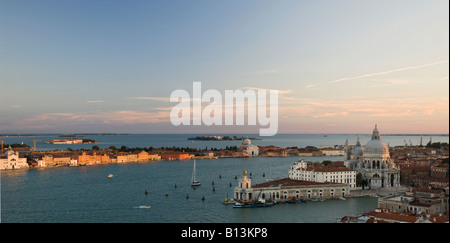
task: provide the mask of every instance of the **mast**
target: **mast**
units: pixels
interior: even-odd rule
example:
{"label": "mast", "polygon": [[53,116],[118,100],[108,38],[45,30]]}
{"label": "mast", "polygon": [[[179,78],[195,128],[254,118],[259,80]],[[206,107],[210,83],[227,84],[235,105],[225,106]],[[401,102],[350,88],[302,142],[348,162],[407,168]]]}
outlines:
{"label": "mast", "polygon": [[201,182],[197,181],[196,176],[196,160],[194,159],[193,173],[192,176],[192,182],[191,186],[194,187],[201,185],[200,184],[200,183]]}
{"label": "mast", "polygon": [[195,183],[196,179],[196,160],[194,159],[193,173],[192,176],[192,183]]}

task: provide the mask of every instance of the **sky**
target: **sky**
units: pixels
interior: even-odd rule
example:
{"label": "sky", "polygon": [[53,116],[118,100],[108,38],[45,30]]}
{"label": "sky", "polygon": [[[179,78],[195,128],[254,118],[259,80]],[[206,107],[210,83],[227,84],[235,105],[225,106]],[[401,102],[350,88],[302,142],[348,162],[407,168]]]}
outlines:
{"label": "sky", "polygon": [[449,134],[449,1],[445,0],[244,0],[211,1],[207,0],[134,0],[130,1],[112,0],[0,0],[0,133],[84,133],[88,132],[141,133],[257,133],[259,126],[173,126],[168,115],[176,104],[168,101],[173,90],[182,89],[192,94],[193,82],[202,82],[202,93],[210,88],[222,93],[226,90],[279,90],[278,107],[278,133],[370,133],[376,123],[381,133]]}

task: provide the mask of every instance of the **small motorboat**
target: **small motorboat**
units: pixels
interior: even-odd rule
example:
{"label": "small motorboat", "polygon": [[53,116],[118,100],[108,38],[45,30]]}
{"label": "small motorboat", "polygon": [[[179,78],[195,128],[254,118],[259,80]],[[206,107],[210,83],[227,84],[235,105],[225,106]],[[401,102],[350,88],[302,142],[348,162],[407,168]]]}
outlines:
{"label": "small motorboat", "polygon": [[114,175],[113,174],[109,174],[107,178],[109,179],[113,178]]}
{"label": "small motorboat", "polygon": [[148,205],[142,205],[134,208],[143,209],[149,209],[152,207]]}

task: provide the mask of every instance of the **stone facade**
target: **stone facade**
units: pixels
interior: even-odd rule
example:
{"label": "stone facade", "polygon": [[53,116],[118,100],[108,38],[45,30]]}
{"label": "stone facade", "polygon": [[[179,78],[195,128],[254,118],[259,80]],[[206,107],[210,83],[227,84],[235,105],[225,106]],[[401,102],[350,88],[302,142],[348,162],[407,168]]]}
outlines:
{"label": "stone facade", "polygon": [[363,187],[366,189],[375,189],[387,187],[387,188],[394,187],[400,187],[400,170],[393,162],[390,157],[388,146],[381,140],[377,125],[375,125],[375,129],[373,131],[372,138],[363,148],[358,138],[357,145],[351,149],[347,141],[344,149],[345,153],[344,158],[344,163],[346,167],[355,170],[357,174],[361,174],[362,178],[367,185]]}

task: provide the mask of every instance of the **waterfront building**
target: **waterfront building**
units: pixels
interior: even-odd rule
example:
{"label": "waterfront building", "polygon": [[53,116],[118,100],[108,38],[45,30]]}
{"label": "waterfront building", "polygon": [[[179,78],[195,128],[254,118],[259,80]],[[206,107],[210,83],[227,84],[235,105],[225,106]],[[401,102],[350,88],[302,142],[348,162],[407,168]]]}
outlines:
{"label": "waterfront building", "polygon": [[51,139],[46,142],[46,143],[53,144],[79,144],[83,143],[83,140],[81,139],[70,138],[68,139]]}
{"label": "waterfront building", "polygon": [[[354,186],[355,177],[354,172],[349,169],[341,167],[342,171],[339,169],[333,169],[333,171],[339,172],[339,175],[318,170],[312,174],[306,175],[307,166],[305,161],[299,161],[301,162],[296,162],[289,172],[289,177],[280,179],[273,180],[252,185],[252,179],[247,177],[246,172],[244,172],[244,176],[238,180],[238,185],[234,190],[234,199],[238,201],[253,200],[259,200],[261,199],[274,201],[297,200],[330,199],[335,198],[348,197],[350,194],[350,185]],[[347,172],[351,176],[344,178],[339,178]],[[302,172],[298,173],[297,172],[299,168],[306,173],[302,176]],[[338,183],[337,181],[343,182],[348,181],[348,183]]]}
{"label": "waterfront building", "polygon": [[191,155],[187,153],[181,153],[174,152],[170,153],[162,153],[161,155],[161,159],[166,160],[187,160],[191,158]]}
{"label": "waterfront building", "polygon": [[330,148],[326,148],[319,150],[321,151],[323,156],[342,156],[344,155],[344,151],[342,149]]}
{"label": "waterfront building", "polygon": [[130,162],[137,162],[138,160],[138,154],[120,154],[122,155],[117,155],[117,161],[115,161],[119,163]]}
{"label": "waterfront building", "polygon": [[389,151],[389,147],[381,140],[379,131],[376,124],[371,139],[364,147],[362,147],[358,137],[357,145],[351,148],[347,139],[344,149],[344,165],[348,168],[356,170],[357,176],[359,173],[366,184],[367,182],[367,187],[362,189],[394,188],[400,187],[400,170],[390,157]]}
{"label": "waterfront building", "polygon": [[241,148],[240,148],[243,152],[244,156],[254,157],[259,156],[259,150],[258,146],[251,144],[251,140],[247,138],[248,139],[243,140]]}
{"label": "waterfront building", "polygon": [[145,151],[141,151],[141,152],[137,154],[137,160],[140,161],[145,161],[156,160],[160,160],[161,158],[161,156],[157,154],[149,154],[149,153]]}
{"label": "waterfront building", "polygon": [[77,160],[79,165],[91,165],[98,164],[111,163],[112,161],[109,155],[97,155],[97,153],[95,152],[91,155],[85,153],[87,152],[83,152],[82,155],[79,155]]}
{"label": "waterfront building", "polygon": [[20,157],[18,151],[13,151],[10,146],[9,149],[5,154],[5,156],[0,156],[0,169],[3,170],[10,169],[14,169],[29,168],[29,166],[27,162],[27,158]]}
{"label": "waterfront building", "polygon": [[52,155],[45,155],[40,159],[38,161],[38,167],[44,167],[63,166],[76,166],[78,165],[78,161],[77,160],[70,157],[63,157],[59,156],[55,157]]}
{"label": "waterfront building", "polygon": [[300,200],[327,199],[346,197],[350,196],[350,188],[348,184],[334,183],[329,182],[325,183],[299,180],[295,180],[288,178],[278,179],[253,185],[251,183],[251,179],[246,176],[240,179],[238,185],[234,191],[234,199],[238,201],[253,200],[257,200],[262,199],[271,201]]}
{"label": "waterfront building", "polygon": [[347,168],[340,163],[334,162],[327,166],[308,166],[306,161],[300,160],[302,161],[297,162],[290,168],[289,173],[289,178],[295,180],[300,180],[317,182],[324,183],[328,182],[337,183],[342,183],[349,184],[350,188],[356,188],[356,173],[354,170]]}

